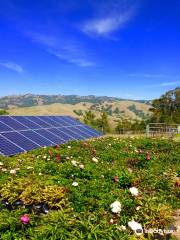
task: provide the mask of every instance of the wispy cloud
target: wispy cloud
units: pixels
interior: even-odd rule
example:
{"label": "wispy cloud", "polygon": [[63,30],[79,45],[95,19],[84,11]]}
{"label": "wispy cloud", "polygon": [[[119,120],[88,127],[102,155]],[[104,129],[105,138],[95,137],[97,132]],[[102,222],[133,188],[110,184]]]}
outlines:
{"label": "wispy cloud", "polygon": [[132,73],[130,74],[129,74],[126,76],[133,77],[148,78],[165,78],[170,77],[168,75],[164,74],[160,74],[156,73],[158,74],[144,73]]}
{"label": "wispy cloud", "polygon": [[71,64],[73,64],[79,67],[91,67],[97,65],[92,61],[87,58],[86,53],[78,43],[74,41],[68,39],[68,40],[64,37],[60,39],[59,38],[54,36],[41,33],[32,32],[28,32],[27,35],[31,41],[36,43],[40,45],[45,51],[61,60]]}
{"label": "wispy cloud", "polygon": [[166,82],[163,82],[155,84],[145,86],[148,88],[152,88],[156,87],[154,88],[162,87],[166,87],[170,86],[168,87],[172,86],[173,88],[173,86],[178,87],[176,86],[180,85],[180,81],[170,81]]}
{"label": "wispy cloud", "polygon": [[119,28],[123,28],[132,17],[132,15],[133,15],[131,11],[126,11],[128,12],[121,13],[117,15],[113,16],[106,16],[99,18],[92,19],[84,23],[82,27],[82,31],[91,36],[97,35],[100,36],[108,36],[113,32],[119,29]]}
{"label": "wispy cloud", "polygon": [[99,2],[93,4],[93,15],[91,18],[84,20],[80,26],[81,31],[92,37],[107,37],[111,39],[114,39],[113,33],[125,27],[128,23],[128,22],[132,20],[135,15],[137,11],[138,5],[136,0],[136,2],[131,0],[108,0],[104,1],[97,1]]}
{"label": "wispy cloud", "polygon": [[8,69],[12,70],[18,73],[22,73],[24,70],[22,66],[18,64],[11,62],[0,62],[0,66],[1,66]]}
{"label": "wispy cloud", "polygon": [[69,63],[74,64],[80,67],[90,67],[95,65],[95,63],[87,60],[84,58],[79,57],[72,54],[72,52],[64,52],[50,49],[47,49],[47,53],[48,52],[53,55],[62,60],[64,60]]}
{"label": "wispy cloud", "polygon": [[168,86],[175,86],[180,84],[180,81],[174,81],[172,82],[164,82],[159,84],[159,86],[165,87]]}
{"label": "wispy cloud", "polygon": [[50,47],[57,47],[58,43],[58,41],[56,37],[43,33],[38,32],[28,31],[27,33],[26,31],[26,36],[33,42],[38,43],[42,45],[44,45]]}

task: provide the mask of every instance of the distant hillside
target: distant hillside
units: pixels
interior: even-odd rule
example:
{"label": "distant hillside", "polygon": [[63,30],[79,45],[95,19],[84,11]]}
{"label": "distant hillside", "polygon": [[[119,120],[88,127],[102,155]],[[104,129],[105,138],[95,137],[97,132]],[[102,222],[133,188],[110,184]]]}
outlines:
{"label": "distant hillside", "polygon": [[15,96],[9,96],[0,98],[0,108],[4,109],[11,115],[69,115],[82,120],[84,115],[85,111],[91,110],[98,118],[102,112],[106,112],[108,114],[111,125],[112,126],[116,125],[117,120],[123,118],[131,120],[140,120],[145,119],[151,114],[149,110],[151,106],[149,101],[141,101],[125,100],[111,97],[101,96],[103,97],[89,96],[79,96],[71,95],[67,96],[59,95],[39,95],[25,94],[27,95]]}
{"label": "distant hillside", "polygon": [[[24,95],[17,95],[7,96],[0,98],[0,108],[3,109],[10,109],[16,107],[26,107],[39,106],[53,104],[55,103],[68,104],[74,105],[82,102],[86,102],[96,104],[101,104],[104,102],[124,101],[126,99],[122,99],[114,97],[100,96],[101,97],[91,95],[87,96],[67,95],[40,95],[26,94]],[[146,101],[141,100],[137,101],[134,102],[138,102],[147,104],[150,104],[150,101]]]}

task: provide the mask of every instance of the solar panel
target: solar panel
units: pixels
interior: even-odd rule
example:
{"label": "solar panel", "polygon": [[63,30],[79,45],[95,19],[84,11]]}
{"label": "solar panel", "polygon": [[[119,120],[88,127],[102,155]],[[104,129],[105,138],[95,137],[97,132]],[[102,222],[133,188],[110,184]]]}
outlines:
{"label": "solar panel", "polygon": [[13,116],[12,118],[14,119],[25,126],[31,129],[37,129],[41,128],[41,126],[35,123],[26,117],[24,116]]}
{"label": "solar panel", "polygon": [[16,120],[14,119],[10,116],[1,116],[0,119],[1,122],[5,124],[9,127],[13,129],[14,130],[23,130],[27,129],[27,127],[20,123]]}
{"label": "solar panel", "polygon": [[61,127],[62,128],[52,128],[47,130],[50,131],[50,132],[55,134],[63,139],[65,141],[74,140],[76,139],[66,133],[65,132],[65,128]]}
{"label": "solar panel", "polygon": [[64,142],[60,137],[58,137],[52,133],[44,129],[38,129],[40,130],[36,130],[36,133],[40,134],[40,135],[56,144],[60,144]]}
{"label": "solar panel", "polygon": [[10,156],[16,154],[34,149],[45,146],[51,146],[64,143],[68,141],[75,140],[81,140],[93,137],[98,137],[102,135],[102,133],[97,131],[73,118],[68,116],[0,116],[0,155]]}
{"label": "solar panel", "polygon": [[51,141],[39,134],[35,132],[30,130],[31,131],[24,131],[20,133],[23,135],[34,142],[40,145],[41,147],[46,146],[50,146],[55,144],[55,143]]}
{"label": "solar panel", "polygon": [[32,149],[40,147],[41,146],[36,143],[35,143],[29,139],[17,132],[5,132],[7,133],[2,133],[2,136],[6,137],[9,140],[14,143],[14,142],[19,146],[20,146],[26,151],[28,151]]}
{"label": "solar panel", "polygon": [[6,137],[0,136],[0,151],[1,155],[8,155],[6,156],[10,155],[8,156],[14,155],[18,153],[20,153],[24,151],[25,151],[25,150],[19,147],[10,141],[5,138]]}
{"label": "solar panel", "polygon": [[50,125],[46,122],[42,120],[38,117],[34,116],[29,116],[28,119],[32,121],[34,123],[40,126],[42,127],[40,128],[44,128],[51,127],[51,125]]}

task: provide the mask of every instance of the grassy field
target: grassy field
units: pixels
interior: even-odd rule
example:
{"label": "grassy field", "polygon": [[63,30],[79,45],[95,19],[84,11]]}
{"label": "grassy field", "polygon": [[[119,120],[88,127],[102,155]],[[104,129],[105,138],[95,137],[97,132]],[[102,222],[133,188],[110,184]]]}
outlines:
{"label": "grassy field", "polygon": [[80,142],[71,142],[65,145],[40,149],[12,157],[0,157],[0,194],[1,198],[0,225],[0,235],[3,240],[18,239],[16,240],[33,239],[42,240],[46,239],[57,240],[75,240],[79,239],[102,240],[155,239],[154,234],[144,233],[151,229],[168,229],[173,222],[173,212],[180,208],[179,194],[180,158],[180,146],[178,142],[170,141],[164,139],[128,138],[123,139],[114,137],[107,137]]}

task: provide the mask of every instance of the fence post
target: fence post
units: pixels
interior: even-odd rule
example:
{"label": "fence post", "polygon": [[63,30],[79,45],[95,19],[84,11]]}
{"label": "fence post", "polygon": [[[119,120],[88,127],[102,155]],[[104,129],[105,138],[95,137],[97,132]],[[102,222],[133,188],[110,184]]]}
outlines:
{"label": "fence post", "polygon": [[146,137],[149,137],[149,124],[147,124],[146,127]]}

